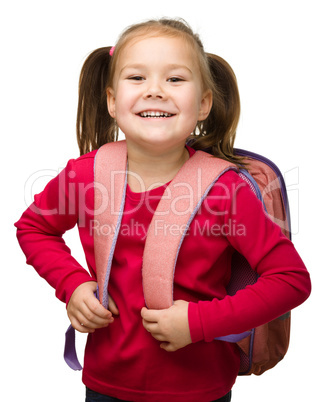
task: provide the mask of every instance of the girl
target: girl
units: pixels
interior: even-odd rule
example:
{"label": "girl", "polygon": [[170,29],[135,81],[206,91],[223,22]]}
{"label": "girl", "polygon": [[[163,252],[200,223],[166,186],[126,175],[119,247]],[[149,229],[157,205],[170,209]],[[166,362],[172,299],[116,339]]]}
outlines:
{"label": "girl", "polygon": [[[283,314],[303,302],[310,294],[310,280],[307,270],[292,244],[263,212],[261,204],[235,172],[227,171],[213,187],[192,223],[178,255],[174,284],[174,305],[164,310],[147,310],[144,300],[141,267],[146,233],[157,205],[168,184],[196,149],[211,148],[214,155],[241,166],[243,161],[233,155],[233,145],[239,114],[239,95],[234,75],[228,64],[217,56],[206,54],[197,35],[183,21],[162,19],[132,26],[124,32],[114,48],[102,48],[93,52],[84,63],[80,78],[77,132],[81,157],[70,161],[64,170],[46,186],[16,224],[18,239],[29,263],[55,288],[57,297],[65,303],[72,326],[80,332],[89,333],[84,360],[83,381],[87,388],[86,401],[134,400],[141,401],[230,401],[232,387],[238,373],[240,356],[237,345],[213,340],[217,337],[253,328]],[[109,284],[109,310],[105,309],[95,297],[96,281],[92,226],[94,206],[93,167],[96,150],[103,144],[117,140],[118,127],[126,136],[128,167],[128,181],[122,225],[116,245]],[[230,261],[234,248],[242,253],[260,276],[258,282],[230,298],[225,289],[230,277]],[[88,265],[89,273],[76,262],[62,239],[63,233],[77,224]],[[215,235],[198,229],[205,227],[225,227],[232,220],[243,229],[239,234],[217,231]],[[192,132],[194,140],[192,147],[185,145]]]}

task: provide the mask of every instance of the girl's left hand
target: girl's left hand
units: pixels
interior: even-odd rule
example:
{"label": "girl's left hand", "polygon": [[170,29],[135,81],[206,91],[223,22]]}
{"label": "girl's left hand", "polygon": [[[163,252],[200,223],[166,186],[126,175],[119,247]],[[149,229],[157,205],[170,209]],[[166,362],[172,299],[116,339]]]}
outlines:
{"label": "girl's left hand", "polygon": [[171,308],[160,310],[154,310],[145,308],[142,308],[141,313],[144,328],[157,340],[162,342],[160,347],[169,352],[175,351],[186,346],[192,342],[191,339],[188,318],[188,302],[181,300],[175,301]]}

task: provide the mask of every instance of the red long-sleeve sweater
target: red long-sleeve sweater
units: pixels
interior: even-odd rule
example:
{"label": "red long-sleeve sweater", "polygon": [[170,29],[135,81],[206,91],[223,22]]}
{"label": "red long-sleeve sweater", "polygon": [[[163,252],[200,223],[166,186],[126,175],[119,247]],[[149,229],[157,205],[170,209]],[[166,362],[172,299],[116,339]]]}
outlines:
{"label": "red long-sleeve sweater", "polygon": [[[303,302],[311,292],[309,275],[301,259],[290,241],[283,236],[279,228],[265,215],[261,204],[249,188],[234,171],[229,171],[223,175],[213,187],[192,223],[179,253],[174,279],[174,300],[189,300],[189,325],[193,343],[184,348],[172,353],[160,349],[159,344],[142,326],[140,311],[144,304],[141,267],[146,233],[154,211],[166,187],[160,187],[145,193],[133,193],[128,186],[124,214],[114,256],[109,285],[109,292],[118,306],[120,314],[108,328],[97,330],[89,336],[86,348],[83,375],[85,385],[98,392],[126,400],[147,401],[210,401],[225,395],[234,384],[239,369],[239,352],[237,346],[220,341],[212,341],[215,337],[241,332],[257,326],[285,313]],[[75,160],[71,160],[63,171],[47,185],[43,192],[35,197],[35,201],[24,213],[16,225],[18,239],[30,265],[56,289],[56,296],[67,304],[75,289],[81,284],[96,278],[92,235],[96,227],[94,219],[93,165],[96,150]],[[225,288],[230,279],[230,261],[234,248],[243,254],[260,277],[257,283],[239,292],[233,297],[227,296]],[[90,274],[72,257],[62,238],[63,233],[77,224],[79,229],[80,238],[85,254]],[[106,226],[105,233],[110,229]]]}

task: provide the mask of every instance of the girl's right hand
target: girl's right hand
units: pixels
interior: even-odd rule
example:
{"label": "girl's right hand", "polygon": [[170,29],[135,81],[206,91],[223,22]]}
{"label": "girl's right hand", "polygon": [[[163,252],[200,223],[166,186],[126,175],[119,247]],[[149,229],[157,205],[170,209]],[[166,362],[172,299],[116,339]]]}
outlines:
{"label": "girl's right hand", "polygon": [[67,313],[73,328],[82,333],[93,333],[96,329],[106,327],[114,321],[112,314],[116,315],[120,314],[113,299],[109,296],[109,310],[105,309],[100,303],[98,299],[96,298],[94,293],[97,288],[97,283],[93,281],[94,282],[85,282],[76,288],[71,297],[67,306]]}

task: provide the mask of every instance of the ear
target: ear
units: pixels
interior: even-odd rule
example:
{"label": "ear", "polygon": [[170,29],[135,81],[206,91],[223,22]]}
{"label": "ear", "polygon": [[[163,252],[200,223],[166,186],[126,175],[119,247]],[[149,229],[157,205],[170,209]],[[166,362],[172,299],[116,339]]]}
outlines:
{"label": "ear", "polygon": [[115,108],[115,92],[112,88],[108,87],[106,91],[107,95],[107,106],[109,113],[112,118],[114,118],[116,117]]}
{"label": "ear", "polygon": [[200,103],[200,107],[199,112],[198,121],[202,121],[206,119],[208,116],[210,112],[212,106],[213,100],[212,92],[209,88],[207,91],[205,91],[203,95]]}

